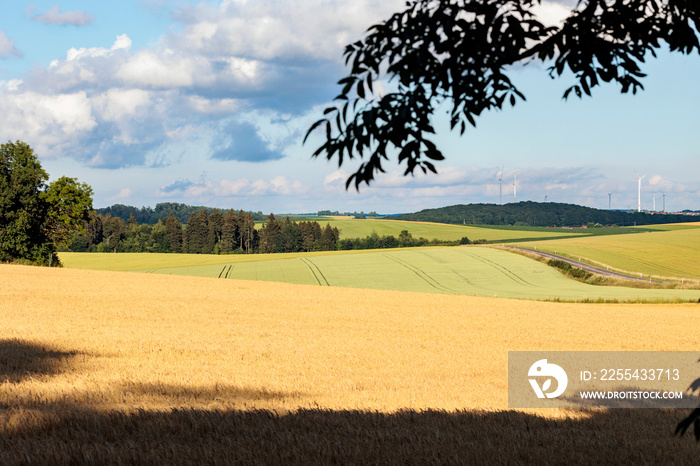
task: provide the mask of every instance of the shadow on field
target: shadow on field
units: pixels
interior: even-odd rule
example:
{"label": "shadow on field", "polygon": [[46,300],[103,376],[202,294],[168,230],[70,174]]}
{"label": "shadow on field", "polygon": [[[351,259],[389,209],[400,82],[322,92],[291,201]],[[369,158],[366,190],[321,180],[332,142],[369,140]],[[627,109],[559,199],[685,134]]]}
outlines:
{"label": "shadow on field", "polygon": [[277,406],[285,399],[292,397],[299,398],[305,396],[298,392],[285,392],[220,384],[212,386],[195,386],[161,383],[128,382],[101,386],[92,390],[78,389],[71,392],[69,396],[60,396],[61,402],[52,401],[50,393],[39,396],[31,396],[12,399],[13,394],[2,390],[2,384],[18,385],[27,380],[49,383],[59,374],[84,372],[87,366],[84,362],[95,355],[76,351],[65,351],[54,348],[47,344],[15,340],[0,340],[0,409],[5,405],[35,409],[43,407],[53,407],[90,409],[96,407],[109,409],[114,400],[119,400],[121,406],[193,406],[199,408],[216,409],[217,402],[230,404],[234,402],[244,408],[248,402],[266,406]]}
{"label": "shadow on field", "polygon": [[[197,387],[131,382],[97,389],[98,393],[82,390],[72,397],[59,397],[59,402],[25,396],[13,399],[10,389],[0,407],[0,464],[294,464],[518,464],[522,463],[627,464],[697,464],[700,448],[691,435],[680,438],[672,434],[687,410],[627,409],[572,411],[569,419],[548,419],[535,414],[515,411],[486,412],[476,411],[403,411],[392,413],[303,409],[287,412],[284,408],[287,397],[305,397],[301,394],[272,392],[264,389],[243,389],[229,386]],[[75,357],[83,353],[61,351],[19,341],[0,341],[0,399],[4,388],[12,384],[17,391],[25,378],[37,376],[50,383],[52,376],[76,369]],[[191,401],[196,409],[157,409],[157,405],[186,405]],[[242,409],[217,409],[217,401],[240,404]],[[244,410],[247,400],[254,406],[270,406],[264,410]]]}
{"label": "shadow on field", "polygon": [[628,410],[592,411],[586,418],[554,420],[520,412],[481,412],[403,411],[391,414],[353,411],[304,410],[283,414],[267,411],[227,411],[175,410],[163,413],[142,411],[130,414],[116,411],[105,413],[79,409],[45,414],[43,428],[11,434],[5,433],[0,438],[0,463],[73,464],[233,464],[333,464],[518,464],[522,463],[627,464],[694,464],[700,454],[700,448],[692,438],[673,437],[672,431],[680,416],[680,411]]}
{"label": "shadow on field", "polygon": [[18,383],[29,378],[42,378],[54,376],[64,372],[76,370],[77,363],[76,358],[84,353],[74,351],[67,352],[58,350],[50,346],[13,339],[14,340],[0,340],[0,382]]}

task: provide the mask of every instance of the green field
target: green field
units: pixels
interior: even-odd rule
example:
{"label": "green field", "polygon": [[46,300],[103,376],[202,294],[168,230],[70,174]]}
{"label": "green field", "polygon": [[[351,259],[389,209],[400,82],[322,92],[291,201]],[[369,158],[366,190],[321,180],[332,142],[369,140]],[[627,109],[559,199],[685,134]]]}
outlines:
{"label": "green field", "polygon": [[203,254],[144,253],[86,253],[60,252],[59,257],[64,266],[71,268],[119,271],[139,271],[166,268],[175,268],[250,262],[271,261],[301,257],[310,257],[326,255],[342,255],[367,253],[367,251],[357,250],[348,251],[331,251],[288,253],[262,254],[239,254],[225,255]]}
{"label": "green field", "polygon": [[393,235],[397,238],[403,229],[410,232],[414,238],[437,239],[447,241],[458,241],[463,237],[467,237],[471,240],[485,239],[491,242],[498,241],[506,241],[543,239],[566,236],[575,230],[535,231],[509,230],[503,229],[485,228],[466,225],[454,225],[405,221],[399,221],[380,219],[371,219],[359,220],[334,217],[330,219],[318,220],[323,227],[328,223],[333,227],[337,227],[340,231],[340,238],[357,238],[369,236],[374,230],[379,236]]}
{"label": "green field", "polygon": [[604,300],[617,301],[697,301],[700,297],[700,290],[672,290],[593,286],[568,279],[550,267],[525,257],[498,249],[479,247],[438,247],[391,250],[358,251],[353,253],[295,254],[232,256],[182,255],[174,254],[113,254],[63,253],[61,259],[67,267],[134,271],[152,273],[184,275],[218,278],[275,281],[290,283],[420,292],[547,300],[590,301]]}
{"label": "green field", "polygon": [[[586,228],[580,229],[512,226],[474,225],[458,225],[383,219],[353,219],[345,217],[324,217],[317,220],[322,227],[328,224],[339,229],[341,238],[358,238],[365,237],[375,232],[381,236],[391,235],[398,237],[402,229],[410,232],[414,238],[437,239],[447,241],[457,241],[466,236],[471,240],[485,239],[490,242],[505,242],[509,243],[596,236],[624,235],[669,230],[698,228],[698,225],[656,225],[640,227]],[[263,223],[258,223],[257,228],[261,227]]]}
{"label": "green field", "polygon": [[696,280],[700,278],[700,230],[700,224],[693,225],[659,226],[659,231],[663,228],[667,230],[632,235],[601,236],[551,240],[528,243],[526,247],[536,247],[541,250],[602,263],[623,271],[661,277],[673,277]]}

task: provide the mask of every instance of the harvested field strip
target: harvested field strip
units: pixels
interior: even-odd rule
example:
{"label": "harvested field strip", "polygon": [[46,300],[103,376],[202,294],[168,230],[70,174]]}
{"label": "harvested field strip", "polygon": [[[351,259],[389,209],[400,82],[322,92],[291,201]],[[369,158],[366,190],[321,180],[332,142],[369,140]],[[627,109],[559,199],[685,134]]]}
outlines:
{"label": "harvested field strip", "polygon": [[697,305],[615,305],[550,303],[464,296],[352,289],[192,277],[1,265],[0,276],[0,463],[56,464],[95,463],[176,463],[269,462],[300,463],[443,462],[551,463],[565,457],[597,462],[694,464],[699,449],[693,437],[674,438],[671,431],[686,412],[654,410],[507,411],[507,355],[509,350],[697,350],[696,328],[700,327]]}

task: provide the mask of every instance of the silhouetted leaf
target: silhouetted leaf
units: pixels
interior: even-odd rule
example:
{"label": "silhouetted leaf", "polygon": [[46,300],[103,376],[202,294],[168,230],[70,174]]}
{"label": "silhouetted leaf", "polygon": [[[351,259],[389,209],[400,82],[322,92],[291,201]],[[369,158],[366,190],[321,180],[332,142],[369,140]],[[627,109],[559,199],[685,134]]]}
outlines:
{"label": "silhouetted leaf", "polygon": [[309,128],[303,140],[304,144],[305,143],[310,134],[319,126],[323,123],[327,121],[326,119],[321,119],[317,121]]}
{"label": "silhouetted leaf", "polygon": [[[424,135],[434,132],[430,119],[437,103],[451,106],[451,129],[459,128],[462,135],[466,132],[466,123],[476,127],[476,118],[485,111],[503,107],[506,97],[511,106],[525,97],[512,83],[506,72],[529,61],[549,61],[547,72],[552,77],[572,75],[576,81],[564,91],[563,98],[567,101],[572,92],[580,98],[604,82],[618,84],[621,94],[645,89],[640,81],[645,75],[639,66],[665,42],[671,50],[686,53],[700,50],[697,28],[700,23],[700,2],[685,0],[664,1],[636,0],[610,2],[581,0],[568,18],[559,25],[546,27],[537,20],[534,9],[541,2],[537,0],[415,0],[383,22],[371,26],[363,39],[346,46],[344,53],[346,65],[351,65],[351,74],[337,82],[343,91],[333,100],[349,102],[348,94],[355,88],[357,96],[350,107],[343,107],[343,117],[330,118],[327,129],[327,143],[321,145],[321,151],[339,158],[368,155],[346,186],[370,183],[375,173],[382,172],[381,159],[387,160],[387,145],[403,154],[400,163],[407,162],[405,174],[412,174],[418,165],[425,172],[427,165],[419,165],[417,151],[403,152],[407,142],[425,140]],[[397,90],[390,94],[366,102],[375,80],[387,78]],[[370,149],[371,144],[384,145],[378,152]],[[432,159],[438,151],[428,150],[425,156]]]}
{"label": "silhouetted leaf", "polygon": [[675,430],[675,434],[683,436],[690,426],[694,424],[694,429],[695,435],[697,440],[700,441],[698,437],[700,433],[700,408],[696,408],[696,409],[692,411],[688,417],[680,421]]}

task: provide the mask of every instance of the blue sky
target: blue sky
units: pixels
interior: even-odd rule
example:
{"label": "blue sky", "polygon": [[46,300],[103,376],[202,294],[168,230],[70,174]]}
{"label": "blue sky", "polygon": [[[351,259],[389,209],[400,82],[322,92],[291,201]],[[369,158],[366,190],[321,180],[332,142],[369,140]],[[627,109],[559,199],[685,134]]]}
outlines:
{"label": "blue sky", "polygon": [[[512,70],[511,78],[528,99],[515,107],[483,115],[462,137],[450,131],[442,116],[437,115],[438,142],[447,159],[438,165],[439,175],[401,176],[403,169],[394,165],[368,189],[345,191],[343,182],[356,166],[310,159],[319,139],[300,144],[306,130],[338,90],[335,82],[346,74],[342,59],[344,45],[360,38],[366,28],[404,6],[404,1],[274,0],[188,1],[184,0],[0,1],[0,140],[23,140],[32,146],[53,179],[66,174],[92,185],[96,208],[118,203],[140,206],[171,202],[281,213],[326,210],[358,210],[397,213],[461,203],[499,202],[498,174],[503,166],[503,202],[513,202],[513,177],[517,173],[517,200],[569,202],[606,209],[612,192],[612,208],[637,207],[636,171],[642,176],[642,208],[660,210],[665,200],[667,210],[700,209],[700,85],[700,57],[662,53],[646,65],[645,91],[636,95],[620,95],[615,87],[597,88],[593,98],[562,100],[561,96],[572,80],[551,80],[542,66],[533,64]],[[543,3],[542,17],[554,22],[566,12],[567,1]]]}

